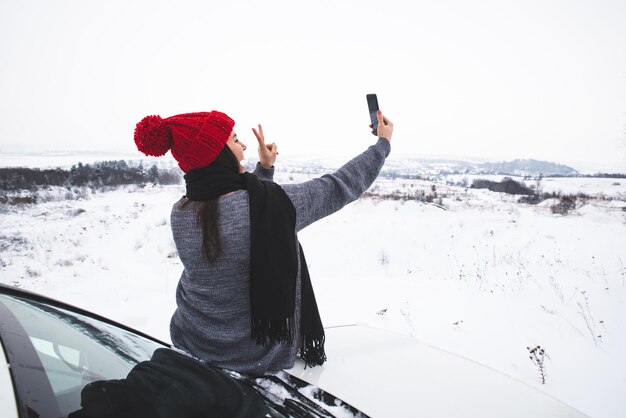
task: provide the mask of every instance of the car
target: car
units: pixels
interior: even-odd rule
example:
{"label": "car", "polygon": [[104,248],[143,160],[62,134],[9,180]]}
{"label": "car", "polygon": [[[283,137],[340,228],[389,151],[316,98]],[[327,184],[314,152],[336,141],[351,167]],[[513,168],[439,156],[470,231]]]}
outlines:
{"label": "car", "polygon": [[514,417],[519,416],[582,417],[586,415],[540,391],[499,372],[405,336],[359,324],[326,328],[328,362],[321,366],[311,368],[298,361],[292,369],[256,378],[218,369],[141,332],[80,308],[10,286],[0,285],[0,410],[5,418],[58,417],[80,418],[93,417],[181,417],[189,416],[260,417],[475,417]]}

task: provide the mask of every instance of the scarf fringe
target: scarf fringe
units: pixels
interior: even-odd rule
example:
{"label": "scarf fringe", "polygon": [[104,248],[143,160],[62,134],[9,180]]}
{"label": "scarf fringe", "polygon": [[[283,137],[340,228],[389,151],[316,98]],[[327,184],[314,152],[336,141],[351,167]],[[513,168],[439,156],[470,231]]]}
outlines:
{"label": "scarf fringe", "polygon": [[288,344],[293,342],[294,335],[293,318],[285,318],[287,319],[276,320],[256,319],[252,319],[252,337],[258,345],[264,346],[269,343]]}
{"label": "scarf fringe", "polygon": [[324,347],[325,341],[325,336],[323,333],[321,338],[313,339],[305,335],[302,336],[300,355],[301,359],[305,362],[305,367],[313,367],[321,365],[327,360]]}

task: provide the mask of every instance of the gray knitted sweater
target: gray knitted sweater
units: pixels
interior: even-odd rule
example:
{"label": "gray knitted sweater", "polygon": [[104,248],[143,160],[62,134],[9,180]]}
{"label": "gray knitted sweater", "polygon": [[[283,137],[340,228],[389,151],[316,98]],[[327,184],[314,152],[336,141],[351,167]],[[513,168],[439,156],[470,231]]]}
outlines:
{"label": "gray knitted sweater", "polygon": [[[212,265],[207,264],[202,255],[202,233],[196,223],[197,201],[181,207],[185,197],[173,205],[171,216],[171,226],[176,247],[184,268],[176,292],[177,307],[171,320],[170,328],[171,338],[174,346],[224,369],[256,375],[292,367],[297,353],[297,337],[291,344],[257,345],[251,337],[251,317],[249,297],[250,239],[249,209],[247,191],[241,190],[220,197],[218,202],[218,229],[223,252]],[[372,183],[378,175],[390,150],[390,142],[379,137],[377,143],[333,173],[299,184],[282,185],[296,209],[296,232],[314,222],[337,211],[347,204],[357,199]],[[262,179],[271,180],[273,176],[273,169],[265,169],[258,165],[254,173]],[[296,324],[299,324],[300,300],[300,274],[298,273],[296,291]]]}

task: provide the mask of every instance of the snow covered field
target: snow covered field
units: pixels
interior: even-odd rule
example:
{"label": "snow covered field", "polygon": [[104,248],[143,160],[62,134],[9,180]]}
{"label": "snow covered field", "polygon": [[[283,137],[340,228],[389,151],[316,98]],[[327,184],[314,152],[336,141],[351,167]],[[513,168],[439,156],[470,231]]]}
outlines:
{"label": "snow covered field", "polygon": [[[518,204],[513,196],[425,181],[379,179],[371,190],[375,196],[360,199],[336,214],[309,227],[300,234],[325,326],[358,322],[400,332],[487,365],[545,391],[593,417],[626,417],[626,272],[626,182],[583,179],[586,190],[570,179],[543,180],[543,184],[566,192],[603,193],[615,200],[586,200],[566,216],[552,214],[547,202],[536,206]],[[0,282],[38,292],[97,312],[169,342],[168,323],[174,308],[174,293],[181,270],[169,229],[169,208],[184,192],[184,186],[126,187],[112,192],[87,194],[78,200],[61,200],[59,191],[49,191],[49,202],[23,206],[0,205]],[[411,200],[378,199],[375,195],[433,193],[434,184],[440,206]],[[539,345],[546,350],[546,384],[542,385],[538,368],[530,361],[527,348]],[[299,181],[298,175],[276,173],[278,181]],[[442,400],[455,395],[442,393]]]}

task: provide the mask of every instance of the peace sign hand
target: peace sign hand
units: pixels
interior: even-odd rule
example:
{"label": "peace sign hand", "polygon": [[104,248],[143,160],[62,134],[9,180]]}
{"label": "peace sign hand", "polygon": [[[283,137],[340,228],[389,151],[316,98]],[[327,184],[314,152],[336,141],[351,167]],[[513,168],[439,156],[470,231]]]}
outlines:
{"label": "peace sign hand", "polygon": [[267,169],[272,168],[276,160],[278,153],[276,144],[274,143],[268,145],[265,142],[262,126],[259,123],[258,127],[258,131],[254,128],[251,129],[256,137],[259,144],[258,151],[260,164]]}

